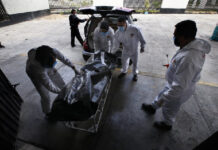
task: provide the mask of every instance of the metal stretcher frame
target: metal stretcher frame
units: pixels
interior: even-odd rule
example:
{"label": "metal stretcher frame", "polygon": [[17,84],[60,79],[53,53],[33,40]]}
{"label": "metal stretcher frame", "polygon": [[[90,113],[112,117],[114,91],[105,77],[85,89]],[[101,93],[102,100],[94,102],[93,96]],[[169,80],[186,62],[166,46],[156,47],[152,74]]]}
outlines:
{"label": "metal stretcher frame", "polygon": [[84,121],[66,121],[64,122],[65,126],[69,128],[74,129],[91,133],[97,133],[100,126],[100,125],[102,118],[104,110],[105,105],[107,98],[111,83],[112,79],[112,75],[111,75],[108,81],[108,84],[106,85],[104,91],[106,92],[103,92],[100,99],[98,103],[98,107],[95,114],[91,116],[88,120]]}

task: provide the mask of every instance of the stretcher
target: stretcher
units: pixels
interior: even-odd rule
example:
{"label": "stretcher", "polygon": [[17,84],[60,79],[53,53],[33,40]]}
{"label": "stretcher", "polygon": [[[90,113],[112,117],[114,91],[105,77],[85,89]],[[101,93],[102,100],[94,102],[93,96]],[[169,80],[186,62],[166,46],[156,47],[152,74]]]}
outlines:
{"label": "stretcher", "polygon": [[55,121],[62,121],[67,127],[83,131],[94,133],[98,132],[102,118],[103,113],[105,106],[112,79],[112,71],[119,65],[119,61],[118,57],[121,54],[114,55],[107,53],[99,52],[93,54],[88,63],[81,68],[80,74],[79,74],[72,78],[72,80],[63,88],[61,92],[56,98],[52,106],[51,112],[49,115],[49,119]]}

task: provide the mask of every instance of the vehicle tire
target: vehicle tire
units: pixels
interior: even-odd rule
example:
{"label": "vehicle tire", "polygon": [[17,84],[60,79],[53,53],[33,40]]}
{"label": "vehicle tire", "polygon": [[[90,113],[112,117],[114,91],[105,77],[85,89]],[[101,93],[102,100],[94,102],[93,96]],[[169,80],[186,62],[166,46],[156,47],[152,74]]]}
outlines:
{"label": "vehicle tire", "polygon": [[[87,60],[92,56],[83,54],[83,58],[85,61],[89,61]],[[90,49],[92,50],[89,49],[88,50],[84,50],[84,51],[89,52],[94,52],[94,49]]]}

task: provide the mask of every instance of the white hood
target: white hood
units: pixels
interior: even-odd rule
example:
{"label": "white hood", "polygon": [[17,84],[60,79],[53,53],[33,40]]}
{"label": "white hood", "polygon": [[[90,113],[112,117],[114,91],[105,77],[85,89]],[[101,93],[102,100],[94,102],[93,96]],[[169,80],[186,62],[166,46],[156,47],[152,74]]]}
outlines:
{"label": "white hood", "polygon": [[195,40],[188,44],[185,48],[186,49],[195,50],[200,51],[207,54],[211,51],[211,47],[209,43],[207,41],[200,39],[195,39]]}
{"label": "white hood", "polygon": [[28,57],[30,60],[34,60],[35,59],[35,55],[36,51],[35,49],[31,49],[28,53]]}
{"label": "white hood", "polygon": [[36,49],[31,49],[28,53],[28,58],[26,66],[26,68],[28,72],[31,71],[32,73],[32,71],[36,72],[44,70],[44,69],[40,64],[35,58],[36,53]]}

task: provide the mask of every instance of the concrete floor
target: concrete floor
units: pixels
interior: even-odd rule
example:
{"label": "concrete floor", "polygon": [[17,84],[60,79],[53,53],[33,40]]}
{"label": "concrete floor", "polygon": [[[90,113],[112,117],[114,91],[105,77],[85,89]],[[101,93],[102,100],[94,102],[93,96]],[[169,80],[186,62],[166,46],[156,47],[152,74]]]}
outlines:
{"label": "concrete floor", "polygon": [[[114,75],[110,91],[108,96],[101,128],[97,134],[91,134],[67,128],[61,123],[49,123],[45,120],[40,108],[40,98],[33,85],[25,73],[26,52],[30,49],[45,44],[58,49],[74,62],[79,69],[84,63],[81,54],[82,48],[76,40],[77,47],[73,48],[70,47],[70,32],[68,20],[68,16],[62,15],[51,15],[25,22],[0,28],[0,41],[7,47],[0,50],[0,66],[11,82],[22,84],[16,88],[24,101],[22,108],[20,126],[18,139],[24,146],[20,149],[35,149],[30,146],[26,146],[25,143],[31,144],[43,149],[58,150],[84,150],[88,149],[103,150],[131,150],[135,149],[140,150],[190,150],[217,130],[218,126],[218,103],[217,99],[218,95],[218,80],[217,76],[218,72],[218,42],[209,41],[209,38],[212,34],[218,19],[218,15],[133,15],[139,20],[135,24],[141,27],[142,31],[147,43],[145,50],[146,52],[140,55],[139,65],[140,73],[138,83],[131,82],[132,74],[121,80],[116,79],[118,72],[114,72]],[[212,46],[212,51],[207,57],[203,71],[201,80],[197,86],[194,96],[187,102],[183,105],[178,115],[172,131],[168,132],[161,132],[152,127],[152,121],[161,119],[161,110],[153,117],[146,115],[140,108],[143,102],[151,102],[165,84],[164,76],[166,69],[162,65],[167,63],[166,53],[171,58],[177,49],[172,42],[173,37],[174,25],[180,21],[190,19],[197,21],[198,31],[197,37],[208,40]],[[60,63],[56,66],[67,83],[74,75],[73,71]],[[82,35],[84,38],[83,31],[84,23],[80,25]],[[52,98],[55,98],[56,94],[51,94]],[[88,18],[81,15],[82,18]]]}

